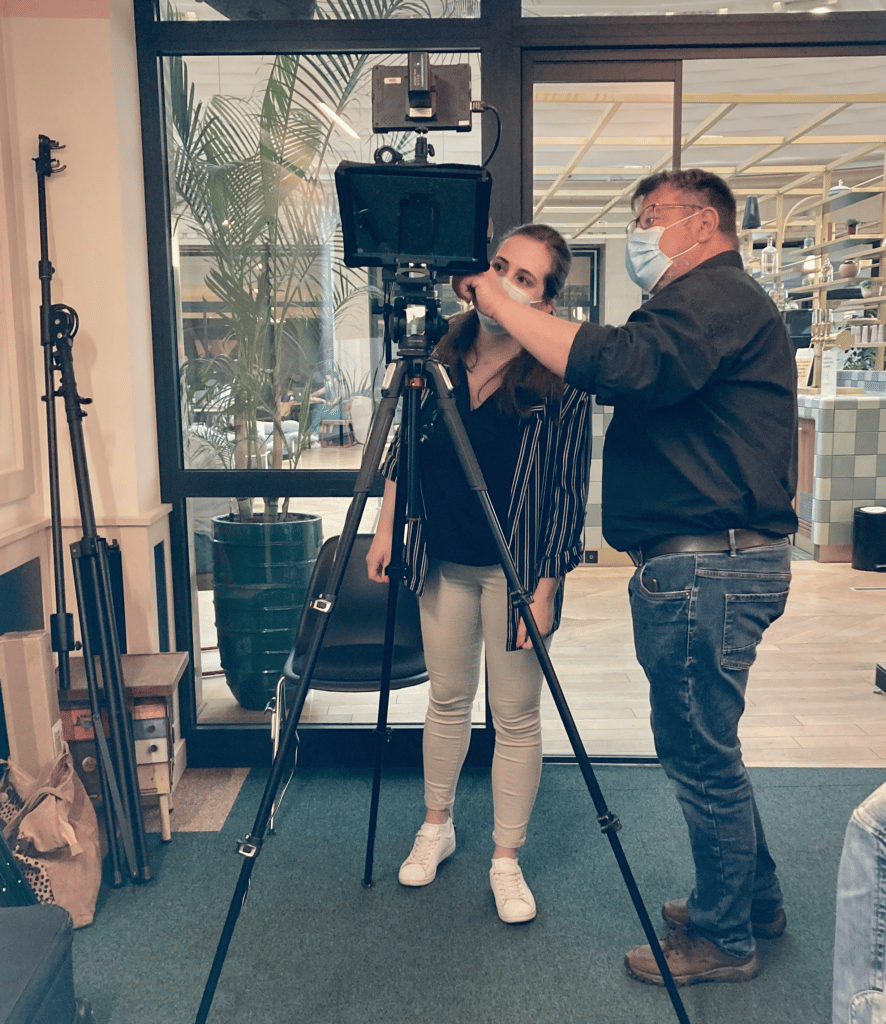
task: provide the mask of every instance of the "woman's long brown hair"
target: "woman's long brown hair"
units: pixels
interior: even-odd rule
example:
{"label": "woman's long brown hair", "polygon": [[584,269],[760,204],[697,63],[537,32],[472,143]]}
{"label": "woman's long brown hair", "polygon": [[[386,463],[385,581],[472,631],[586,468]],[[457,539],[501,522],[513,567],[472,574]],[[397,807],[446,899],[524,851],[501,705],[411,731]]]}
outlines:
{"label": "woman's long brown hair", "polygon": [[[518,354],[496,374],[501,378],[501,384],[492,397],[502,413],[525,417],[535,404],[561,396],[565,386],[563,380],[541,364],[525,349]],[[466,358],[473,349],[479,324],[476,312],[470,311],[451,318],[449,331],[436,346],[432,354],[449,368],[453,383],[459,383]],[[551,259],[551,268],[545,279],[545,298],[552,301],[561,290],[569,271],[571,256],[566,242],[556,230],[541,224],[526,224],[513,229],[502,238],[500,245],[509,237],[521,235],[543,242]]]}

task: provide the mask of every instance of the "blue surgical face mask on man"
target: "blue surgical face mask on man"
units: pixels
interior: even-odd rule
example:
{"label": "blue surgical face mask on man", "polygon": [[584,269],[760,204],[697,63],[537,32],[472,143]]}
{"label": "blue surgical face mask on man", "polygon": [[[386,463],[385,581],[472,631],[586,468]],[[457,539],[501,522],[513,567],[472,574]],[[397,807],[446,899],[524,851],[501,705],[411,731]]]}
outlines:
{"label": "blue surgical face mask on man", "polygon": [[662,252],[660,248],[660,240],[665,230],[690,219],[686,217],[670,225],[662,226],[653,226],[647,229],[637,229],[628,236],[625,261],[627,271],[632,281],[646,292],[650,292],[678,257],[684,255],[696,247],[698,242],[672,257]]}
{"label": "blue surgical face mask on man", "polygon": [[[529,306],[540,301],[533,298],[531,294],[515,286],[504,277],[501,282],[508,296],[521,304]],[[507,334],[507,329],[501,325],[493,318],[477,310],[481,326],[489,334]]]}

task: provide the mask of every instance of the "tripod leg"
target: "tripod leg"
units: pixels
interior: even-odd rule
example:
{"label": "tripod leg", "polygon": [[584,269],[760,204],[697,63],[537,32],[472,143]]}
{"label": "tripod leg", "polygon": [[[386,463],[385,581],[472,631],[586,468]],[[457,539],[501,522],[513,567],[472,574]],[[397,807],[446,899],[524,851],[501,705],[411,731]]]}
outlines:
{"label": "tripod leg", "polygon": [[[109,732],[122,800],[123,815],[118,822],[125,835],[127,826],[135,852],[135,863],[130,863],[130,875],[135,880],[150,881],[151,873],[148,860],[131,722],[128,710],[115,623],[113,613],[105,543],[101,537],[86,535],[79,544],[79,558],[86,569],[98,619],[98,638],[103,687],[109,722]],[[81,632],[90,633],[90,627],[86,614],[81,612]]]}
{"label": "tripod leg", "polygon": [[528,632],[535,653],[566,731],[597,813],[601,829],[608,838],[642,927],[649,943],[680,1024],[689,1024],[689,1020],[617,834],[621,827],[619,820],[607,806],[555,672],[542,636],[529,607],[531,600],[521,583],[504,535],[489,497],[485,482],[456,407],[449,383],[441,366],[432,360],[428,364],[429,376],[433,383],[437,402],[469,485],[477,494],[486,519],[492,531],[510,590],[512,602],[517,605]]}
{"label": "tripod leg", "polygon": [[[387,572],[389,577],[384,645],[379,694],[379,707],[376,731],[376,752],[371,801],[363,885],[371,887],[381,779],[385,747],[388,740],[387,717],[388,713],[399,589],[404,572],[403,557],[403,530],[405,523],[405,515],[407,488],[404,484],[404,475],[410,483],[413,479],[408,470],[404,469],[409,463],[408,453],[412,443],[410,438],[401,435],[401,448],[392,535],[393,541],[390,565]],[[407,393],[408,405],[415,405],[417,410],[418,395]]]}
{"label": "tripod leg", "polygon": [[273,760],[271,771],[252,832],[243,840],[237,844],[237,851],[244,859],[195,1020],[195,1024],[205,1024],[208,1016],[221,973],[239,916],[247,896],[251,875],[260,852],[266,827],[286,764],[293,756],[297,739],[297,727],[309,687],[308,681],[303,677],[299,682],[288,717],[282,741]]}
{"label": "tripod leg", "polygon": [[106,540],[97,536],[93,559],[97,601],[96,605],[100,616],[99,632],[102,651],[102,674],[108,701],[109,714],[115,714],[120,748],[123,779],[129,801],[131,828],[136,851],[139,879],[148,882],[153,878],[149,863],[132,724],[125,687],[116,622],[113,605]]}
{"label": "tripod leg", "polygon": [[364,887],[371,887],[374,858],[374,850],[380,792],[385,746],[388,740],[387,717],[388,713],[392,664],[393,640],[396,621],[397,598],[399,582],[395,577],[391,577],[389,584],[385,638],[379,696],[379,708],[375,732],[376,742],[375,758],[363,882]]}
{"label": "tripod leg", "polygon": [[109,853],[114,887],[123,886],[121,844],[131,877],[137,877],[138,869],[135,847],[129,820],[119,786],[116,769],[106,740],[102,718],[102,705],[96,673],[91,633],[86,618],[86,601],[83,571],[84,564],[91,568],[90,557],[82,552],[82,545],[78,543],[71,546],[73,575],[80,619],[84,658],[84,666],[90,702]]}
{"label": "tripod leg", "polygon": [[238,844],[237,850],[244,860],[194,1024],[205,1024],[207,1019],[236,924],[248,893],[249,881],[261,848],[284,772],[294,753],[297,736],[297,726],[317,663],[331,612],[339,593],[369,492],[374,482],[397,404],[405,368],[397,362],[390,366],[385,396],[379,406],[367,439],[354,493],[340,537],[325,593],[311,604],[311,609],[317,616],[305,662],[290,712],[287,717],[283,738],[272,764],[270,773],[250,834]]}

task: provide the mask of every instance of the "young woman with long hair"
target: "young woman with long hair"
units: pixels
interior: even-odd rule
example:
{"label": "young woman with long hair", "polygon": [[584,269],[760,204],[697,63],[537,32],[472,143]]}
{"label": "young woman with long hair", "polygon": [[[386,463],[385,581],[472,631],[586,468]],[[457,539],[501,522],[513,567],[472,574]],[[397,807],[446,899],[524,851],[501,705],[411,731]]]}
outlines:
{"label": "young woman with long hair", "polygon": [[[439,863],[455,851],[453,808],[457,782],[471,736],[471,710],[479,684],[484,646],[488,680],[488,698],[496,733],[492,770],[495,842],[490,878],[499,917],[508,924],[532,920],[537,907],[517,861],[539,785],[542,759],[539,703],[543,677],[524,624],[511,603],[493,536],[475,493],[468,487],[447,431],[430,406],[423,406],[418,457],[423,508],[422,519],[410,524],[406,542],[406,585],[418,592],[430,695],[423,737],[426,818],[398,875],[402,885],[421,886],[434,880]],[[432,355],[448,366],[458,408],[523,585],[533,596],[531,609],[543,637],[549,638],[560,622],[563,576],[580,561],[590,462],[590,415],[587,396],[575,391],[530,356],[495,321],[472,310],[454,317]],[[502,241],[487,273],[498,275],[515,299],[551,313],[572,259],[564,239],[549,226],[529,224],[513,229]],[[370,578],[384,583],[391,550],[398,437],[382,469],[387,479],[377,532],[366,559]]]}

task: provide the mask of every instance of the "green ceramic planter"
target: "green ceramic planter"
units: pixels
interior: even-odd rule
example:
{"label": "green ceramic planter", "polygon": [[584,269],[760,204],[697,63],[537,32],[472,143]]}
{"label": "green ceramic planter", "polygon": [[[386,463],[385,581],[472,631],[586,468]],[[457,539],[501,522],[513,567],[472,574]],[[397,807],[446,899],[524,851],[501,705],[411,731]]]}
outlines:
{"label": "green ceramic planter", "polygon": [[263,710],[272,696],[283,666],[292,646],[314,564],[322,544],[322,527],[320,516],[292,512],[287,520],[269,523],[259,522],[242,523],[226,515],[213,519],[213,551],[215,616],[221,664],[232,693],[244,709]]}

